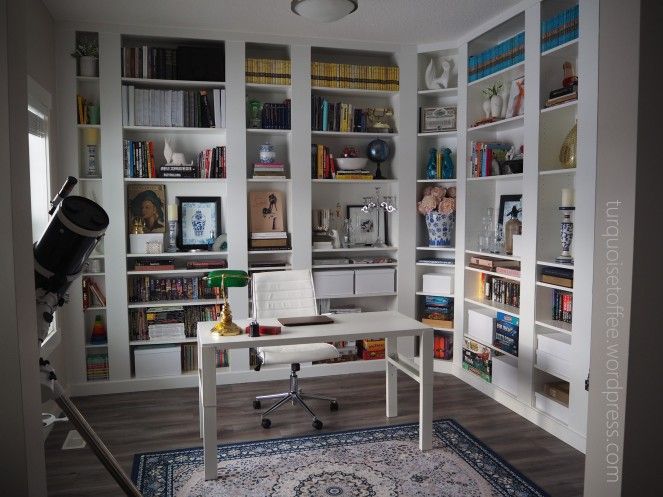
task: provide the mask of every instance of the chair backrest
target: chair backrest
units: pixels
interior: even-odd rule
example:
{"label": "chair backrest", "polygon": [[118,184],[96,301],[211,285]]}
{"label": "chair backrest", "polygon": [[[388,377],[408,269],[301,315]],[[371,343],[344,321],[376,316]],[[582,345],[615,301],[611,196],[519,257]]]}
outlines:
{"label": "chair backrest", "polygon": [[271,271],[252,274],[252,299],[254,314],[257,319],[280,317],[292,317],[317,315],[317,309],[311,271],[307,269],[305,270]]}

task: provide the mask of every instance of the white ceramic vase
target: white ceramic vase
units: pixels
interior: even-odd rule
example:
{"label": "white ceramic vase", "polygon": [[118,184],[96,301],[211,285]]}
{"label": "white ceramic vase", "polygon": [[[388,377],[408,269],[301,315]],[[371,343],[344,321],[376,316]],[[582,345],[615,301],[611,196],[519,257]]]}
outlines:
{"label": "white ceramic vase", "polygon": [[490,99],[485,99],[487,100],[484,100],[482,105],[483,107],[483,111],[485,115],[486,120],[487,119],[491,117],[491,103]]}
{"label": "white ceramic vase", "polygon": [[96,57],[88,56],[83,56],[79,58],[79,70],[80,76],[91,77],[95,77],[98,75],[97,66],[98,59]]}
{"label": "white ceramic vase", "polygon": [[501,118],[502,102],[502,97],[499,95],[493,95],[490,99],[490,110],[492,118]]}

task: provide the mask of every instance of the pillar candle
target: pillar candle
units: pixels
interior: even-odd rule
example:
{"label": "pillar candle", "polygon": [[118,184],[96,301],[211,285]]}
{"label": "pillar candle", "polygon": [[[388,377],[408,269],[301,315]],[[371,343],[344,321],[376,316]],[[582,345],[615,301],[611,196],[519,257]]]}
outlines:
{"label": "pillar candle", "polygon": [[172,221],[174,221],[178,220],[178,208],[176,204],[169,204],[167,209],[168,213],[168,219]]}
{"label": "pillar candle", "polygon": [[562,200],[561,207],[573,207],[574,205],[574,190],[570,188],[566,188],[562,189]]}

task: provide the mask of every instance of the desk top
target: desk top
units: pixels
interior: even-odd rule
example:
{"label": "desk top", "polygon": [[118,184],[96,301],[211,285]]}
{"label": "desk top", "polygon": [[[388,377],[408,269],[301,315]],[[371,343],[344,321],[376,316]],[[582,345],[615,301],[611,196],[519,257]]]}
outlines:
{"label": "desk top", "polygon": [[[232,336],[221,336],[211,333],[211,329],[216,322],[198,322],[197,327],[198,344],[205,346],[223,346],[223,348],[242,348],[324,342],[330,342],[342,340],[350,340],[418,335],[428,332],[432,332],[432,328],[402,314],[392,311],[373,312],[333,315],[334,323],[318,325],[308,325],[292,327],[282,327],[282,333],[278,335],[251,337],[247,334]],[[270,325],[281,326],[275,318],[259,320],[261,325]],[[250,323],[250,319],[242,319],[234,322],[243,329]]]}

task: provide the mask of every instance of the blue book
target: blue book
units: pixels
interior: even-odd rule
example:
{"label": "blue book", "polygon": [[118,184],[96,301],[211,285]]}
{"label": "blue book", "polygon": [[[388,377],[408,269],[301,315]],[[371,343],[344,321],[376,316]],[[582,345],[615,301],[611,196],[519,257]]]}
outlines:
{"label": "blue book", "polygon": [[328,129],[328,120],[329,104],[327,100],[323,98],[322,105],[322,131],[327,131]]}
{"label": "blue book", "polygon": [[497,312],[493,345],[501,350],[518,357],[519,318],[502,312]]}

